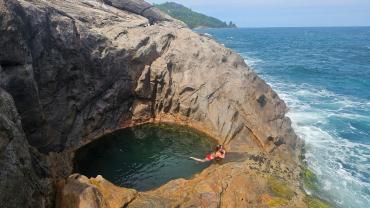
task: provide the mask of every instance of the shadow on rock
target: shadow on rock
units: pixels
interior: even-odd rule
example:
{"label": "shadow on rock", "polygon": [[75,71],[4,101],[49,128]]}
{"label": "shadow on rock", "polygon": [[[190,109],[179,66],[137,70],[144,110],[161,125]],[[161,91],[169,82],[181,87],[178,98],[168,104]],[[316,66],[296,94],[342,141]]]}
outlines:
{"label": "shadow on rock", "polygon": [[222,159],[224,160],[220,161],[220,163],[235,162],[242,162],[249,158],[250,155],[246,153],[238,152],[227,152],[225,159]]}
{"label": "shadow on rock", "polygon": [[256,155],[240,152],[227,152],[225,159],[217,161],[218,164],[224,164],[230,162],[243,162],[246,160],[252,160],[259,163],[262,163],[267,159],[261,155]]}

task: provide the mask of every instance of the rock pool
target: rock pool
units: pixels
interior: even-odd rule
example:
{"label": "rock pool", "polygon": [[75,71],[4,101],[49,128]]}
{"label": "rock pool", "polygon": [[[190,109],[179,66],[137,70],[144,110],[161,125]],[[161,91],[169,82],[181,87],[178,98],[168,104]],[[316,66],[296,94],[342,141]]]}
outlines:
{"label": "rock pool", "polygon": [[89,177],[93,177],[100,175],[117,185],[142,191],[153,189],[173,179],[180,178],[191,178],[194,174],[199,172],[210,165],[210,163],[199,163],[188,158],[191,156],[202,158],[211,151],[216,144],[213,140],[206,135],[195,130],[180,126],[165,124],[146,124],[121,130],[105,136],[83,147],[77,151],[74,161],[74,171],[83,174]]}

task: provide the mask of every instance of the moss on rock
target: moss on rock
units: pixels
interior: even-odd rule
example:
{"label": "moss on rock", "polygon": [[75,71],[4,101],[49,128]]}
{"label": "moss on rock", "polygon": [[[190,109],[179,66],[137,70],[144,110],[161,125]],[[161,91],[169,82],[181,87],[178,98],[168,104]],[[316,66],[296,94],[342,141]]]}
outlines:
{"label": "moss on rock", "polygon": [[284,182],[274,177],[270,177],[268,180],[268,183],[271,193],[276,196],[284,199],[291,200],[294,195],[294,191]]}
{"label": "moss on rock", "polygon": [[270,207],[277,207],[286,206],[289,202],[288,200],[280,197],[274,197],[268,194],[263,194],[261,197],[261,199],[262,203],[269,206]]}
{"label": "moss on rock", "polygon": [[328,203],[318,198],[310,196],[309,195],[306,199],[307,204],[308,208],[331,208],[332,206]]}
{"label": "moss on rock", "polygon": [[316,191],[318,190],[317,179],[316,175],[308,168],[306,166],[303,170],[302,174],[304,185],[305,188],[311,191]]}

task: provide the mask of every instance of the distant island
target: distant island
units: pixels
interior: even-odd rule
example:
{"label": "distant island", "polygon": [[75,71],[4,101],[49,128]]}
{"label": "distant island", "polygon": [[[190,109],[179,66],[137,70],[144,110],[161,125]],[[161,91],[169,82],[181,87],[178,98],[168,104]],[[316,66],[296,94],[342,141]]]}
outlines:
{"label": "distant island", "polygon": [[176,19],[180,20],[187,24],[189,28],[236,28],[237,26],[231,21],[227,23],[216,18],[212,17],[196,12],[192,11],[191,9],[184,6],[180,4],[172,2],[165,2],[167,3],[159,4],[154,4],[154,6]]}

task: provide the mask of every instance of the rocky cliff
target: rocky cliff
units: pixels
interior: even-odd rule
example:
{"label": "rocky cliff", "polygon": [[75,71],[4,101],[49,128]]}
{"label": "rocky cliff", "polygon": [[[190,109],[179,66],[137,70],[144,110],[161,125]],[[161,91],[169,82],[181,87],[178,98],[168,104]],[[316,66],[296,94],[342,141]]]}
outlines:
{"label": "rocky cliff", "polygon": [[[48,207],[56,205],[66,207],[83,207],[86,201],[100,201],[92,206],[109,207],[154,207],[198,206],[221,207],[269,206],[274,203],[280,206],[298,206],[305,202],[299,179],[301,144],[291,127],[289,118],[285,117],[286,106],[276,93],[248,67],[240,56],[209,38],[195,33],[185,27],[183,23],[173,19],[141,0],[0,0],[0,85],[1,89],[0,124],[0,161],[1,167],[0,200],[2,207]],[[107,133],[146,122],[173,122],[192,127],[207,133],[226,146],[228,151],[240,156],[219,166],[214,165],[190,180],[175,180],[153,191],[142,193],[122,190],[129,194],[114,205],[111,194],[113,185],[98,186],[96,180],[74,175],[65,180],[72,172],[72,158],[75,150]],[[282,194],[280,189],[289,190],[289,194]],[[87,197],[82,197],[83,191],[88,191]],[[24,186],[22,191],[16,190]]]}

